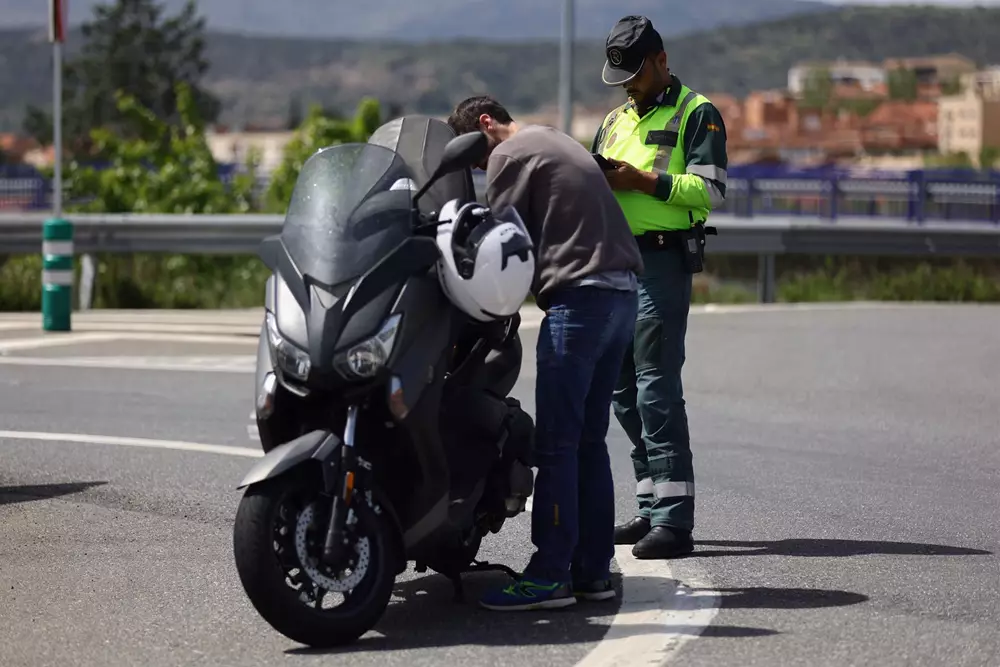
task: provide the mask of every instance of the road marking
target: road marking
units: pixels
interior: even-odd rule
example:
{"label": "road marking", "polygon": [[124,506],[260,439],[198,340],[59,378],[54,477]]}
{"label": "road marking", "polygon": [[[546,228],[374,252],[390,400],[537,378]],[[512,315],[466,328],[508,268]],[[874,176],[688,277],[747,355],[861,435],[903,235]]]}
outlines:
{"label": "road marking", "polygon": [[[675,579],[667,561],[641,561],[631,556],[631,546],[618,545],[614,556],[624,579],[621,605],[604,638],[576,667],[632,666],[661,664],[677,653],[686,643],[697,637],[710,625],[718,611],[720,595],[695,565],[684,569],[694,571],[684,584]],[[258,449],[178,441],[97,435],[0,430],[0,438],[54,442],[120,446],[207,453],[252,458],[262,458],[263,452]]]}
{"label": "road marking", "polygon": [[615,559],[623,575],[622,603],[605,636],[587,656],[574,667],[604,667],[608,665],[619,665],[627,667],[663,664],[678,653],[683,645],[696,638],[711,624],[718,611],[721,595],[712,589],[707,577],[693,566],[685,569],[698,570],[683,583],[675,579],[667,560],[637,560],[631,553],[631,546],[619,545],[616,549]]}
{"label": "road marking", "polygon": [[982,308],[996,308],[994,304],[978,303],[914,302],[846,301],[848,302],[805,302],[762,304],[758,303],[748,304],[711,304],[691,305],[690,314],[724,314],[747,313],[839,311],[864,310],[891,310],[944,309],[958,306]]}
{"label": "road marking", "polygon": [[254,372],[255,357],[251,356],[232,355],[215,357],[8,357],[0,356],[0,365],[44,366],[53,367],[94,368],[120,370],[174,371],[248,374]]}
{"label": "road marking", "polygon": [[105,342],[114,342],[117,338],[116,334],[104,333],[61,333],[20,339],[13,339],[0,341],[0,354],[17,350],[90,343]]}
{"label": "road marking", "polygon": [[264,453],[260,450],[255,450],[247,448],[180,441],[149,439],[142,438],[79,434],[0,430],[0,438],[57,442],[149,448],[208,453],[255,458],[260,458]]}

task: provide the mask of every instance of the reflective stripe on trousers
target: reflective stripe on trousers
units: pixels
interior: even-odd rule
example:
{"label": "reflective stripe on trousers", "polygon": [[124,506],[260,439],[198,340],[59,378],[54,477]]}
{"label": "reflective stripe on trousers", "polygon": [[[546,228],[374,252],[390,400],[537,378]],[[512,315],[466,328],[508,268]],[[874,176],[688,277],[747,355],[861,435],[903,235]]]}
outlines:
{"label": "reflective stripe on trousers", "polygon": [[691,497],[695,497],[695,486],[694,482],[677,481],[670,481],[654,483],[652,479],[644,479],[637,483],[636,491],[637,495],[654,495],[658,498]]}

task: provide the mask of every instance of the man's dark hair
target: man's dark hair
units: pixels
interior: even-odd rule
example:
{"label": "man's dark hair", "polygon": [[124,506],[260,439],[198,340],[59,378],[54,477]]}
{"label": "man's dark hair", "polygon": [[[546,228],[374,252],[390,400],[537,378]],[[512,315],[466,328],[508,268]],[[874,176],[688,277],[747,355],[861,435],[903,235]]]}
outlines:
{"label": "man's dark hair", "polygon": [[494,98],[490,96],[475,96],[462,101],[448,119],[449,126],[459,135],[479,130],[479,117],[483,114],[487,114],[503,125],[511,123],[513,119],[505,108]]}

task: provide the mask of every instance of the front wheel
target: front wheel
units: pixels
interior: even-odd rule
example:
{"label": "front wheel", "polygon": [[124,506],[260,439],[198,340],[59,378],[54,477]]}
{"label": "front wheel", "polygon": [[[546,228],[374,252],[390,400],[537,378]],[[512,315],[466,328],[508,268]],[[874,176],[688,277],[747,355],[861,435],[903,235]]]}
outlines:
{"label": "front wheel", "polygon": [[337,568],[326,567],[320,561],[325,535],[328,497],[320,494],[319,476],[292,473],[249,487],[239,505],[234,526],[234,547],[236,566],[243,587],[255,609],[276,630],[292,640],[312,647],[329,648],[351,643],[374,627],[388,605],[394,581],[393,526],[387,514],[365,492],[357,491],[347,520],[348,556]]}

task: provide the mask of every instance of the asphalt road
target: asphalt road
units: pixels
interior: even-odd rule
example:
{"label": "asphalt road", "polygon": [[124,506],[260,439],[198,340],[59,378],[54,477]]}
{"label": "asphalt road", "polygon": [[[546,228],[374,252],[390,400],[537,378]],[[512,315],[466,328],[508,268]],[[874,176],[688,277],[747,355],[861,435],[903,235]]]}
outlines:
{"label": "asphalt road", "polygon": [[[788,310],[700,313],[691,318],[685,380],[698,479],[697,553],[689,559],[653,565],[655,576],[674,578],[706,596],[687,599],[688,606],[718,602],[706,629],[669,610],[653,624],[627,626],[637,639],[671,632],[667,650],[631,654],[623,664],[756,665],[1000,665],[1000,308],[952,306]],[[271,630],[253,611],[237,581],[231,553],[231,525],[240,494],[233,488],[254,459],[210,453],[0,437],[0,642],[3,666],[136,665],[362,665],[575,665],[601,646],[619,604],[581,605],[557,614],[497,615],[454,602],[446,580],[410,572],[400,579],[390,610],[375,631],[346,652],[319,654],[304,651]],[[248,361],[256,342],[194,340],[198,324],[194,319],[171,340],[85,339],[37,347],[37,329],[0,319],[0,431],[87,434],[254,447],[246,432],[253,391]],[[486,542],[485,556],[519,568],[531,553],[526,515]],[[632,484],[627,442],[615,426],[610,437],[620,519],[630,516]],[[95,320],[92,331],[136,331],[129,318]],[[529,353],[517,395],[531,409],[533,380]],[[468,579],[470,598],[497,578],[476,574]],[[184,362],[205,372],[156,369]],[[649,570],[625,589],[642,589]]]}

